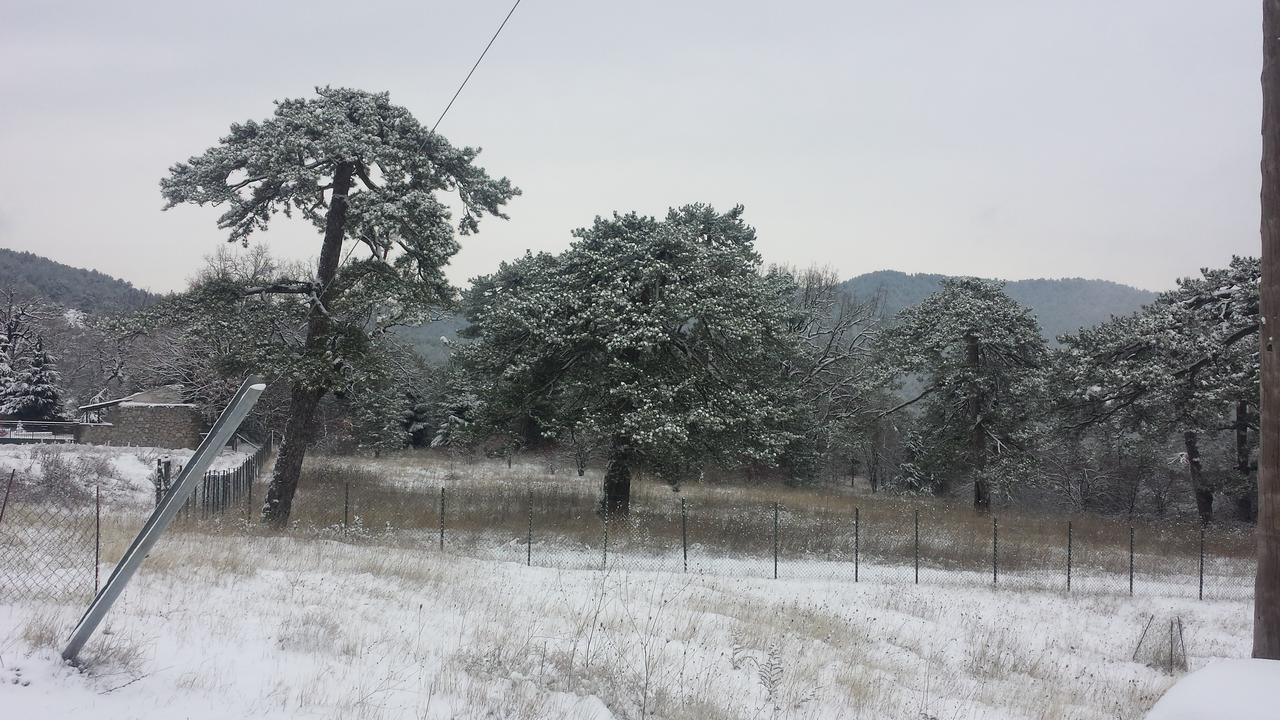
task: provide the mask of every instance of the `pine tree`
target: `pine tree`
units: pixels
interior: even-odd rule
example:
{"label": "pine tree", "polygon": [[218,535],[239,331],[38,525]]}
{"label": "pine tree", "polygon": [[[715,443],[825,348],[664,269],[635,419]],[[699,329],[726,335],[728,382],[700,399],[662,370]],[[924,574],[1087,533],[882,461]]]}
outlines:
{"label": "pine tree", "polygon": [[1250,459],[1257,437],[1252,419],[1256,414],[1259,377],[1257,346],[1251,341],[1259,330],[1259,283],[1261,268],[1256,258],[1235,257],[1227,268],[1203,269],[1200,277],[1179,280],[1177,289],[1161,294],[1156,301],[1139,311],[1061,338],[1064,348],[1055,365],[1054,382],[1061,409],[1067,414],[1067,431],[1106,426],[1119,431],[1141,434],[1156,442],[1176,436],[1180,443],[1201,522],[1212,520],[1215,488],[1203,466],[1202,440],[1217,435],[1222,427],[1230,427],[1235,445],[1235,490],[1247,515],[1252,509],[1246,498],[1252,491]]}
{"label": "pine tree", "polygon": [[893,412],[924,400],[924,411],[916,427],[906,440],[910,464],[921,482],[932,484],[935,491],[946,494],[955,478],[966,474],[973,482],[975,509],[990,508],[992,481],[1023,475],[1032,456],[1028,446],[1034,433],[1037,406],[1041,398],[1041,370],[1047,361],[1047,349],[1034,316],[1004,293],[1001,283],[974,278],[944,279],[941,290],[899,314],[896,326],[882,336],[882,354],[901,374],[925,378],[925,388],[913,399],[893,408]]}
{"label": "pine tree", "polygon": [[613,515],[627,512],[632,469],[644,468],[673,483],[697,474],[704,464],[745,462],[775,465],[799,437],[793,421],[800,395],[787,367],[799,364],[799,347],[788,326],[796,287],[787,273],[761,273],[754,231],[742,221],[742,207],[722,214],[703,204],[671,210],[664,220],[632,214],[597,219],[592,226],[575,232],[576,240],[565,253],[528,255],[475,282],[465,303],[476,341],[459,351],[471,377],[475,403],[467,412],[471,432],[500,428],[509,443],[524,446],[551,438],[570,445],[577,438],[598,439],[607,455],[601,507]]}
{"label": "pine tree", "polygon": [[62,418],[62,396],[58,385],[60,378],[53,358],[45,351],[42,338],[37,338],[30,355],[13,376],[13,380],[0,396],[0,413],[18,420],[34,421],[39,420],[56,420]]}
{"label": "pine tree", "polygon": [[[11,349],[7,334],[0,333],[0,398],[4,398],[14,379],[14,371],[11,359]],[[0,415],[4,414],[0,405]]]}
{"label": "pine tree", "polygon": [[225,207],[218,223],[233,241],[245,242],[252,233],[266,228],[276,213],[297,213],[323,233],[318,264],[312,277],[285,276],[266,284],[243,288],[244,293],[291,295],[306,300],[305,340],[284,374],[291,387],[287,426],[263,507],[264,520],[277,525],[287,523],[319,401],[342,384],[355,356],[366,352],[371,337],[394,325],[423,322],[434,308],[453,303],[455,292],[444,277],[443,267],[459,249],[451,210],[438,196],[455,192],[460,205],[456,234],[476,233],[482,216],[504,217],[502,206],[520,192],[504,178],[495,180],[474,163],[479,150],[455,147],[417,121],[405,108],[391,104],[388,94],[319,87],[316,98],[280,100],[271,119],[234,125],[220,144],[174,167],[160,185],[169,208],[184,203]]}

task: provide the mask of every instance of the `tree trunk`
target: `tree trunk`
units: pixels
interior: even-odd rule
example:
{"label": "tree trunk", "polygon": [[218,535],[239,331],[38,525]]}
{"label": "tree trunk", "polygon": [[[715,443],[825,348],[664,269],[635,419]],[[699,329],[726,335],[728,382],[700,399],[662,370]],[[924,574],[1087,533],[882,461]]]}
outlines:
{"label": "tree trunk", "polygon": [[978,339],[974,334],[965,335],[967,362],[973,373],[974,387],[971,392],[968,403],[970,430],[969,444],[971,469],[974,486],[974,508],[980,510],[990,509],[990,494],[984,473],[985,467],[986,432],[982,420],[983,397],[979,388],[980,356]]}
{"label": "tree trunk", "polygon": [[1235,419],[1236,469],[1239,476],[1240,487],[1236,495],[1236,511],[1237,519],[1247,522],[1254,522],[1256,518],[1256,489],[1250,481],[1251,470],[1250,453],[1248,442],[1249,418],[1249,409],[1247,400],[1240,400],[1236,402]]}
{"label": "tree trunk", "polygon": [[1190,481],[1194,495],[1199,519],[1202,524],[1207,524],[1212,520],[1213,504],[1213,494],[1212,489],[1205,486],[1203,478],[1201,458],[1198,443],[1198,435],[1195,431],[1187,430],[1184,434],[1184,445],[1190,477]]}
{"label": "tree trunk", "polygon": [[631,481],[630,460],[629,453],[622,442],[615,440],[611,446],[609,460],[604,473],[601,506],[601,512],[611,517],[625,516],[629,511],[629,498]]}
{"label": "tree trunk", "polygon": [[1263,0],[1263,55],[1262,88],[1263,100],[1261,182],[1261,313],[1262,329],[1260,333],[1261,377],[1260,445],[1258,465],[1258,521],[1255,532],[1258,541],[1255,588],[1253,657],[1280,660],[1280,361],[1273,348],[1273,330],[1280,326],[1280,0]]}
{"label": "tree trunk", "polygon": [[[328,388],[315,382],[295,381],[291,389],[290,415],[286,423],[285,434],[268,489],[262,512],[264,521],[280,528],[287,524],[302,467],[307,445],[310,441],[315,410]],[[313,300],[308,317],[305,353],[310,360],[321,360],[328,349],[331,338],[332,322],[328,309],[338,294],[334,284],[340,262],[348,204],[348,195],[355,166],[350,162],[339,162],[335,170],[331,198],[316,278],[319,288],[318,299]]]}
{"label": "tree trunk", "polygon": [[287,524],[304,459],[306,448],[311,439],[314,412],[323,392],[295,385],[291,391],[290,409],[283,440],[280,446],[262,509],[264,520],[279,528]]}
{"label": "tree trunk", "polygon": [[868,477],[871,491],[873,494],[878,491],[881,460],[881,451],[884,443],[883,430],[880,425],[880,421],[876,421],[872,429],[870,462],[868,464]]}

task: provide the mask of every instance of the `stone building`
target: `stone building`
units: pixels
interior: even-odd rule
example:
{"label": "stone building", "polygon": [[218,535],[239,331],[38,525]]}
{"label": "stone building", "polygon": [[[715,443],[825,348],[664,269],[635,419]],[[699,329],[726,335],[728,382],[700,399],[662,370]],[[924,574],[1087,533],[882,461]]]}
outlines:
{"label": "stone building", "polygon": [[79,422],[76,428],[76,442],[88,444],[194,449],[198,446],[206,429],[204,420],[196,405],[183,402],[181,385],[171,385],[140,392],[123,398],[84,405],[78,408]]}

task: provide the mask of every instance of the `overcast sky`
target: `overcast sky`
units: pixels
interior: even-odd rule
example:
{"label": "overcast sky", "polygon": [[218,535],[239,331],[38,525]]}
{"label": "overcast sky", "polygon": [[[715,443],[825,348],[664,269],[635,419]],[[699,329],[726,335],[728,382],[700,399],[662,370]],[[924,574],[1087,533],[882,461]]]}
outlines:
{"label": "overcast sky", "polygon": [[[881,269],[1006,277],[1096,276],[1158,290],[1205,265],[1225,265],[1232,254],[1258,254],[1260,11],[1256,0],[1004,0],[684,1],[524,0],[439,130],[453,142],[483,147],[480,163],[492,174],[509,176],[525,193],[510,205],[510,222],[487,220],[454,260],[450,275],[459,284],[528,249],[565,248],[570,230],[617,209],[661,214],[668,206],[696,201],[745,206],[766,262],[830,264],[845,276]],[[305,96],[318,84],[387,91],[428,125],[434,121],[509,7],[510,0],[379,2],[215,2],[15,2],[0,15],[0,244],[115,275],[152,290],[177,289],[225,237],[213,226],[217,210],[186,207],[164,212],[157,184],[169,166],[215,143],[233,121],[269,116],[274,98]],[[284,226],[263,236],[279,255],[314,258],[320,240],[309,227]]]}

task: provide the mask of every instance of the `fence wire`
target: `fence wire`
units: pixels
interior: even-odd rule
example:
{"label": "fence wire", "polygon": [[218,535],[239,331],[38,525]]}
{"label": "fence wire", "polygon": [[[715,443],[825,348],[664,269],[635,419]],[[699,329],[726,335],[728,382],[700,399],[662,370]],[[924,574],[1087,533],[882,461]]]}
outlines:
{"label": "fence wire", "polygon": [[873,507],[818,507],[746,498],[730,492],[700,492],[694,497],[644,485],[634,493],[627,514],[604,518],[593,487],[537,486],[507,489],[397,485],[370,478],[363,482],[320,482],[301,488],[295,504],[294,525],[353,533],[416,533],[424,548],[484,559],[562,569],[610,569],[747,577],[929,585],[993,586],[999,589],[1053,591],[1066,593],[1252,599],[1254,566],[1252,530],[1168,523],[1134,525],[1102,517],[1031,517],[967,512],[923,502],[878,499]]}
{"label": "fence wire", "polygon": [[97,589],[100,542],[100,505],[97,494],[65,488],[51,488],[20,482],[9,482],[0,488],[2,511],[0,515],[0,602],[87,600],[92,598]]}

